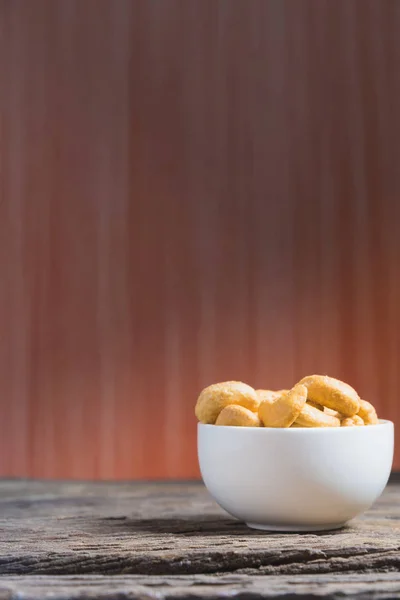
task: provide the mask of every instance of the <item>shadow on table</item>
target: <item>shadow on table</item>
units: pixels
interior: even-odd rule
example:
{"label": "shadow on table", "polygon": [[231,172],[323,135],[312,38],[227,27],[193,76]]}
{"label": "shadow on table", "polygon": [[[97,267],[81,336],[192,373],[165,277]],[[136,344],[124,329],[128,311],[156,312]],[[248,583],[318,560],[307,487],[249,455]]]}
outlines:
{"label": "shadow on table", "polygon": [[[101,519],[104,528],[117,534],[124,532],[139,533],[143,532],[157,535],[164,534],[168,535],[172,534],[182,536],[193,537],[202,536],[206,537],[213,536],[239,536],[250,537],[281,536],[304,536],[304,533],[269,532],[249,528],[245,523],[234,519],[229,519],[222,515],[208,515],[208,518],[201,517],[190,519],[167,518],[157,519],[133,519],[126,517],[110,517]],[[321,532],[313,532],[307,535],[322,537],[325,536],[337,536],[348,532],[351,527],[347,526],[340,530],[336,530]]]}

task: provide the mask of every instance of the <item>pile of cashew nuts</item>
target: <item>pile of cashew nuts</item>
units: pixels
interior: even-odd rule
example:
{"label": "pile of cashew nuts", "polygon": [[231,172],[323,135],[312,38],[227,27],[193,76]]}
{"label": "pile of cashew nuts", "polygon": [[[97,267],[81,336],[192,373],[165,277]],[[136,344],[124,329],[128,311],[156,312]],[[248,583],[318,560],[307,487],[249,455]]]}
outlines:
{"label": "pile of cashew nuts", "polygon": [[327,376],[311,375],[304,378],[290,390],[283,389],[276,391],[261,389],[256,390],[243,382],[231,381],[210,385],[201,392],[196,404],[195,411],[196,416],[201,423],[223,426],[267,427],[283,428],[294,427],[342,427],[372,425],[379,423],[375,407],[361,398],[351,386],[339,380]]}

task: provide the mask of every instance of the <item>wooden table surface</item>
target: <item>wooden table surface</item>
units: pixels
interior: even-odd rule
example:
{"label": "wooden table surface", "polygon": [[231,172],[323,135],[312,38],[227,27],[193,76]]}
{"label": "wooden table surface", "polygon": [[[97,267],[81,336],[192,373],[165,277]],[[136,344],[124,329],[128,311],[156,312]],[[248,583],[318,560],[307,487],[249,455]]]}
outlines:
{"label": "wooden table surface", "polygon": [[400,481],[392,482],[374,508],[342,530],[318,534],[273,534],[248,529],[243,523],[233,520],[216,505],[200,483],[95,483],[4,480],[0,482],[0,599],[38,599],[141,598],[155,599],[236,597],[245,598],[332,598],[358,594],[358,598],[400,598]]}

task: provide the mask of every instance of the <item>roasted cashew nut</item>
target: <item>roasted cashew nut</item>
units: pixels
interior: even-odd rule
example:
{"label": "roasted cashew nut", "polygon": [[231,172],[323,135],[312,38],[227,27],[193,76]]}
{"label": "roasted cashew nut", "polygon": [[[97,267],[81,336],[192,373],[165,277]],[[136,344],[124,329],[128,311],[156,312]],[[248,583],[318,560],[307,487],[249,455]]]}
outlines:
{"label": "roasted cashew nut", "polygon": [[331,416],[334,416],[340,419],[340,420],[345,417],[340,413],[339,412],[326,407],[323,408],[323,409],[325,413]]}
{"label": "roasted cashew nut", "polygon": [[350,417],[356,414],[360,408],[360,400],[356,391],[349,385],[339,380],[327,376],[313,375],[302,379],[299,383],[307,387],[308,391],[308,399],[323,406],[339,412],[346,417]]}
{"label": "roasted cashew nut", "polygon": [[352,416],[354,417],[347,417],[342,419],[340,425],[341,423],[341,427],[358,426],[364,426],[364,422],[362,418],[357,415]]}
{"label": "roasted cashew nut", "polygon": [[274,402],[277,397],[280,395],[275,392],[277,391],[262,389],[256,389],[257,396],[259,397],[260,401],[260,402],[265,401]]}
{"label": "roasted cashew nut", "polygon": [[260,402],[265,400],[266,401],[274,402],[276,399],[284,394],[288,394],[289,390],[277,390],[257,389],[256,392],[260,400]]}
{"label": "roasted cashew nut", "polygon": [[255,427],[260,427],[261,423],[258,414],[251,411],[250,410],[239,405],[230,405],[222,409],[216,421],[215,425],[220,426],[232,426]]}
{"label": "roasted cashew nut", "polygon": [[324,411],[324,406],[315,402],[311,400],[307,400],[307,404],[321,411]]}
{"label": "roasted cashew nut", "polygon": [[202,390],[198,398],[195,409],[195,413],[198,420],[203,423],[210,424],[214,424],[222,410],[229,405],[240,405],[248,409],[253,412],[257,412],[260,401],[254,389],[250,386],[244,383],[235,381],[228,381],[211,385]]}
{"label": "roasted cashew nut", "polygon": [[311,405],[307,402],[302,409],[300,413],[295,422],[295,426],[306,427],[340,427],[340,420],[335,416],[329,415],[315,407]]}
{"label": "roasted cashew nut", "polygon": [[360,408],[357,414],[363,421],[365,425],[371,425],[379,423],[379,420],[376,411],[375,407],[370,403],[364,400],[360,399]]}
{"label": "roasted cashew nut", "polygon": [[352,418],[355,425],[356,426],[364,426],[365,424],[362,418],[358,415],[354,415]]}
{"label": "roasted cashew nut", "polygon": [[306,402],[307,396],[307,389],[302,385],[297,385],[287,393],[280,396],[272,402],[268,399],[263,400],[260,405],[258,413],[261,420],[265,427],[281,427],[285,428],[290,427],[297,418]]}

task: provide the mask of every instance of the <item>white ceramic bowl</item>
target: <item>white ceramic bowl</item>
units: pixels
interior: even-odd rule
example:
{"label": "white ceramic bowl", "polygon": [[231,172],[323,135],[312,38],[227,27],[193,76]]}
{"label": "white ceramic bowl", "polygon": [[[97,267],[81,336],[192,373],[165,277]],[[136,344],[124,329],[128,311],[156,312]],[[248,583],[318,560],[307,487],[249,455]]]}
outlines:
{"label": "white ceramic bowl", "polygon": [[259,529],[286,531],[312,531],[338,528],[370,507],[380,495],[386,486],[392,466],[394,443],[394,427],[391,421],[380,421],[379,425],[360,427],[326,428],[293,428],[285,429],[234,427],[198,424],[198,454],[201,473],[207,489],[220,506],[233,516],[246,522],[248,526]]}

